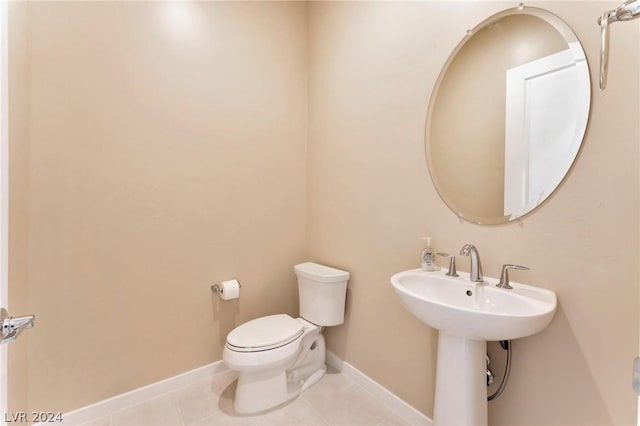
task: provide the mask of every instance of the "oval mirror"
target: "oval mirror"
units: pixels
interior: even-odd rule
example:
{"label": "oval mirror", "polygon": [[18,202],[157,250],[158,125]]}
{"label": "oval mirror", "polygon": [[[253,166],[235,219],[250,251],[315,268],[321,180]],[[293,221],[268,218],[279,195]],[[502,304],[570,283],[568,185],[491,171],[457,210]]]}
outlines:
{"label": "oval mirror", "polygon": [[453,51],[440,74],[431,97],[427,116],[425,136],[426,156],[432,180],[443,201],[461,218],[479,224],[499,224],[515,220],[532,211],[549,197],[562,181],[574,162],[585,134],[590,110],[591,85],[588,67],[582,46],[570,28],[556,16],[542,9],[521,6],[503,11],[489,18],[468,33]]}

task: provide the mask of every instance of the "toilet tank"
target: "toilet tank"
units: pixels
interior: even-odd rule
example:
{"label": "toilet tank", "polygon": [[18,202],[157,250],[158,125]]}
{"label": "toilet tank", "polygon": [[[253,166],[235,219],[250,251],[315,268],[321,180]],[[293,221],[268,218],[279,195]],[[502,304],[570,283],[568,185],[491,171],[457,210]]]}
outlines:
{"label": "toilet tank", "polygon": [[300,316],[306,320],[320,326],[333,326],[342,324],[344,320],[346,291],[349,272],[314,263],[308,262],[294,266],[297,277],[299,293],[299,302]]}

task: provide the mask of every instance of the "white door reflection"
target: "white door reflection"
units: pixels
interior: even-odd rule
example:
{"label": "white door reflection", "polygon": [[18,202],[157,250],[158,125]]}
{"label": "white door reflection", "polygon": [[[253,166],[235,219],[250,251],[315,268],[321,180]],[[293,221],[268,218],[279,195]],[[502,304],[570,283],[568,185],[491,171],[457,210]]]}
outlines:
{"label": "white door reflection", "polygon": [[588,69],[584,65],[585,57],[579,43],[569,43],[568,49],[507,70],[506,75],[505,153],[504,194],[504,215],[514,219],[523,215],[548,197],[563,179],[580,147],[586,124],[584,117],[588,116],[590,92]]}

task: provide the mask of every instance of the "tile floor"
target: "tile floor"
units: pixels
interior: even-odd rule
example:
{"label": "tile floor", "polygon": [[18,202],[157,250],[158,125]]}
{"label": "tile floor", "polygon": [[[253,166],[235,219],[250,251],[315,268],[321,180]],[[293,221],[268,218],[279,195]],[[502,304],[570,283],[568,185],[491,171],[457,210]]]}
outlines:
{"label": "tile floor", "polygon": [[85,424],[84,426],[133,426],[226,425],[266,425],[318,426],[327,425],[363,426],[410,425],[400,417],[348,377],[330,369],[321,380],[298,397],[280,407],[256,416],[239,416],[233,412],[232,401],[237,376],[235,372],[229,371],[218,374],[209,379],[193,384],[135,406],[119,411]]}

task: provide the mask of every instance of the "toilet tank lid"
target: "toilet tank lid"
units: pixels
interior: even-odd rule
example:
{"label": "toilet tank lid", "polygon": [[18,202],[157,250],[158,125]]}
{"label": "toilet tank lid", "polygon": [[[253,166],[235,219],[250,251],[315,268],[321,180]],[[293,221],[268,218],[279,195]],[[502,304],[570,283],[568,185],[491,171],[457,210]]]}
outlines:
{"label": "toilet tank lid", "polygon": [[320,282],[330,283],[346,281],[350,276],[349,272],[337,269],[311,262],[308,262],[300,264],[294,266],[295,273],[300,276]]}

